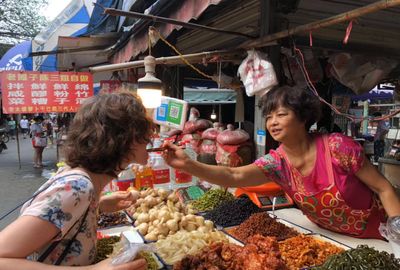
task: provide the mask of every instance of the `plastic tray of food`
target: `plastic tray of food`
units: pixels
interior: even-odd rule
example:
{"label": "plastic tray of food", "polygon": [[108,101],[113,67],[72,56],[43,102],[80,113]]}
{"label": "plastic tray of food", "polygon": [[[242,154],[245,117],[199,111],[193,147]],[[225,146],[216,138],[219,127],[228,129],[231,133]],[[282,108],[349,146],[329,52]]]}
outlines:
{"label": "plastic tray of food", "polygon": [[313,232],[312,231],[301,226],[286,220],[285,219],[277,218],[276,220],[281,223],[285,224],[285,225],[294,229],[298,232],[302,234],[313,234]]}
{"label": "plastic tray of food", "polygon": [[135,230],[133,226],[117,226],[119,227],[114,227],[102,229],[97,230],[98,233],[104,237],[111,236],[120,236],[122,232],[129,231],[131,231],[132,238],[133,238],[135,243],[144,243],[144,240],[137,230]]}
{"label": "plastic tray of food", "polygon": [[344,249],[345,250],[351,249],[351,247],[345,244],[333,239],[321,234],[318,234],[314,233],[309,235],[316,239],[322,241],[328,242],[336,246]]}
{"label": "plastic tray of food", "polygon": [[150,254],[156,263],[157,264],[157,268],[150,268],[149,265],[147,269],[151,270],[154,269],[160,270],[161,269],[165,269],[167,268],[162,261],[156,254],[152,252],[148,252],[148,254]]}
{"label": "plastic tray of food", "polygon": [[[234,245],[244,246],[244,244],[238,240],[226,233],[227,232],[222,231],[226,236],[228,240],[229,243],[236,244]],[[167,264],[160,255],[157,254],[157,251],[155,254],[163,265],[164,265],[165,269],[173,269],[173,265]]]}
{"label": "plastic tray of food", "polygon": [[127,226],[131,226],[132,222],[131,218],[127,215],[126,215],[125,211],[119,211],[121,212],[109,213],[104,213],[100,214],[98,221],[97,219],[98,229],[106,229],[116,227]]}

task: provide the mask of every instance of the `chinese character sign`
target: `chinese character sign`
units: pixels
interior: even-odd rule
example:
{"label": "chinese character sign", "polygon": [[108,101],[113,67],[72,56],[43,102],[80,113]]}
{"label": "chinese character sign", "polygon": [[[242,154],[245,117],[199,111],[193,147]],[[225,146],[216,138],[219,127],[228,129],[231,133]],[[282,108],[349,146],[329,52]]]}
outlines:
{"label": "chinese character sign", "polygon": [[118,80],[101,80],[100,83],[100,94],[106,94],[111,93],[117,90],[122,86],[122,82]]}
{"label": "chinese character sign", "polygon": [[1,74],[1,81],[3,105],[3,112],[7,114],[34,113],[63,112],[76,112],[81,104],[88,98],[93,96],[93,79],[91,73],[81,72],[30,72],[8,71]]}

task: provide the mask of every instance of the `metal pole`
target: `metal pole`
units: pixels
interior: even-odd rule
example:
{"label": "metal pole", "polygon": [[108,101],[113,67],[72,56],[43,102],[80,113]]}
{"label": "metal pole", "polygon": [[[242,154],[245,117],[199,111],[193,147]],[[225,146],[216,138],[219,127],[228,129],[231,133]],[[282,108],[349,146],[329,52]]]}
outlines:
{"label": "metal pole", "polygon": [[[186,60],[194,62],[199,62],[205,57],[220,56],[222,61],[226,61],[223,57],[228,58],[233,56],[238,53],[242,52],[244,51],[233,51],[219,50],[217,51],[206,52],[183,55]],[[144,67],[144,60],[138,60],[136,61],[107,65],[89,68],[89,71],[93,73],[100,72],[109,71],[120,70],[139,67]],[[172,56],[170,57],[162,57],[156,58],[156,64],[162,64],[175,65],[183,63],[183,62],[180,56]]]}
{"label": "metal pole", "polygon": [[286,30],[281,31],[273,34],[262,37],[256,40],[245,42],[238,47],[247,49],[251,48],[264,47],[270,42],[300,33],[308,32],[335,24],[347,21],[350,21],[361,16],[381,10],[393,7],[400,5],[400,0],[381,0],[372,4],[343,13],[321,20]]}
{"label": "metal pole", "polygon": [[65,49],[60,49],[52,51],[45,51],[31,52],[29,55],[29,57],[33,57],[38,56],[56,54],[67,54],[77,52],[81,52],[99,50],[103,50],[109,48],[107,47],[111,47],[108,45],[100,45],[96,46],[92,46],[75,48]]}
{"label": "metal pole", "polygon": [[363,135],[368,135],[368,118],[367,119],[369,112],[368,104],[369,106],[367,99],[365,102],[364,100],[363,107],[363,118],[364,116],[365,118],[363,121],[362,125],[363,129]]}
{"label": "metal pole", "polygon": [[253,39],[257,37],[255,37],[247,34],[234,31],[225,30],[207,26],[197,24],[193,23],[184,22],[174,19],[163,17],[152,15],[148,15],[141,13],[129,11],[130,12],[111,8],[106,8],[102,7],[104,8],[104,13],[114,16],[123,16],[128,17],[139,18],[155,22],[159,22],[177,25],[179,25],[185,28],[192,29],[199,29],[211,32],[216,32],[216,33],[240,36]]}
{"label": "metal pole", "polygon": [[19,169],[23,168],[21,166],[20,148],[19,137],[19,135],[18,129],[19,125],[17,121],[16,120],[16,132],[17,148],[18,157],[19,165]]}

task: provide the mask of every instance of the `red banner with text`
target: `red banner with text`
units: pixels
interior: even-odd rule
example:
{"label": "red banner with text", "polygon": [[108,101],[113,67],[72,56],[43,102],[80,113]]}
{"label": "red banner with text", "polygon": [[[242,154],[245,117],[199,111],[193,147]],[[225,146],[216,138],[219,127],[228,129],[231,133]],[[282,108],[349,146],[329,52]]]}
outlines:
{"label": "red banner with text", "polygon": [[1,72],[1,83],[3,110],[4,114],[37,113],[62,112],[76,112],[81,104],[88,98],[93,96],[93,78],[91,74],[87,72],[46,72],[14,71]]}

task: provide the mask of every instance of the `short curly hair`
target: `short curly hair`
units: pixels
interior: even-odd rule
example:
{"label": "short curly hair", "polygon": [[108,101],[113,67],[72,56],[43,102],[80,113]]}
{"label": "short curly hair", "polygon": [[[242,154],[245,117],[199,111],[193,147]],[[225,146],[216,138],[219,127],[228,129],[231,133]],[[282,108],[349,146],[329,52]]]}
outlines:
{"label": "short curly hair", "polygon": [[312,125],[316,122],[320,120],[322,112],[321,101],[308,89],[285,86],[277,88],[273,89],[263,96],[262,101],[262,112],[264,116],[268,115],[270,113],[275,110],[280,106],[282,106],[293,110],[298,119],[305,122],[306,131],[308,131]]}
{"label": "short curly hair", "polygon": [[130,92],[117,92],[113,93],[95,96],[86,101],[80,108],[76,114],[69,128],[68,135],[64,151],[67,164],[73,168],[78,167],[82,167],[94,173],[103,173],[115,177],[117,171],[122,169],[121,164],[123,160],[135,146],[135,143],[148,143],[154,129],[154,125],[150,118],[146,115],[146,111],[140,99],[137,95]]}

